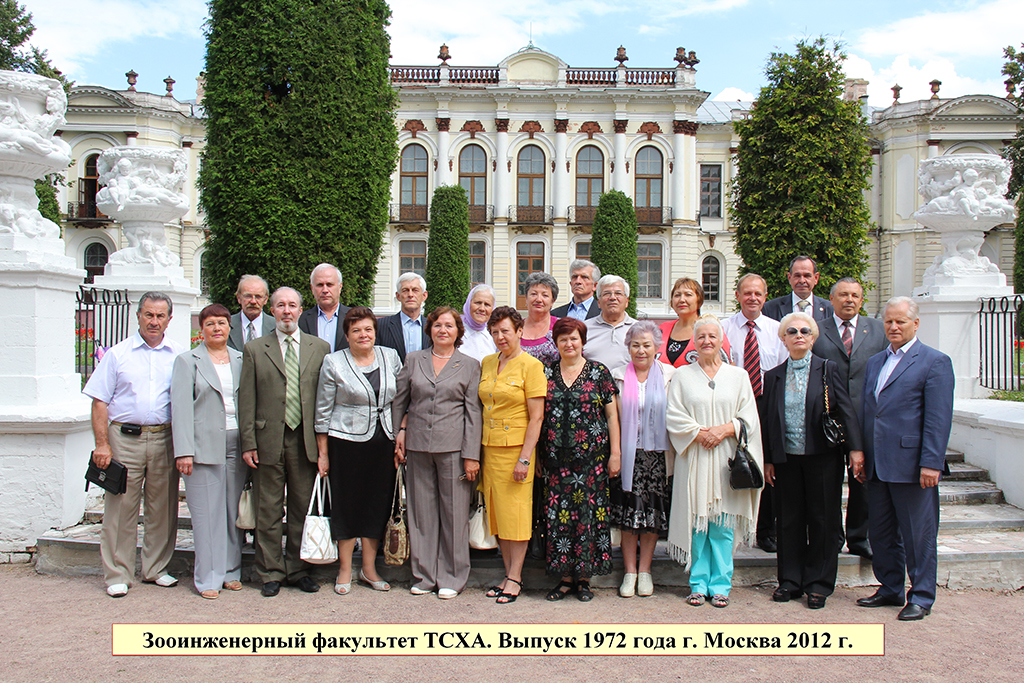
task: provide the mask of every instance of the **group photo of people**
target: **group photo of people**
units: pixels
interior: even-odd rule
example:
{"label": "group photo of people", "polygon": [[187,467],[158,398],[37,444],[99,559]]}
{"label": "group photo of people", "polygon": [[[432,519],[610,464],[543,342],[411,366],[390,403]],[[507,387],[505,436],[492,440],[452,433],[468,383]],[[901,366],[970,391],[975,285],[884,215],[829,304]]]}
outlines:
{"label": "group photo of people", "polygon": [[[321,263],[309,274],[314,307],[303,310],[303,294],[287,286],[272,291],[259,275],[244,275],[237,284],[238,313],[213,303],[199,313],[201,342],[188,351],[164,336],[174,308],[167,294],[148,292],[138,300],[138,333],[109,349],[83,390],[93,400],[94,464],[105,469],[115,460],[127,468],[126,492],[105,495],[101,552],[107,595],[122,598],[134,584],[138,505],[143,505],[142,581],[170,588],[180,580],[167,571],[175,547],[180,476],[194,532],[194,591],[205,600],[243,589],[242,554],[249,526],[254,550],[252,579],[267,598],[287,587],[310,593],[322,588],[303,552],[307,516],[320,500],[319,514],[329,519],[329,562],[337,565],[334,593],[395,590],[379,571],[400,504],[404,504],[411,595],[449,600],[466,593],[471,573],[471,533],[494,537],[504,577],[478,594],[506,606],[534,588],[548,601],[595,599],[593,578],[622,573],[616,594],[623,599],[652,597],[659,583],[655,559],[660,550],[689,573],[689,606],[728,607],[737,548],[756,547],[777,557],[776,603],[804,599],[808,609],[823,609],[836,587],[841,552],[871,560],[879,588],[857,605],[900,607],[900,621],[927,617],[935,600],[939,489],[951,427],[954,377],[950,358],[918,341],[919,307],[906,296],[888,300],[880,320],[861,315],[864,287],[854,278],[841,278],[824,299],[813,292],[820,278],[814,258],[798,254],[789,265],[790,293],[768,301],[766,279],[748,272],[735,283],[736,313],[724,319],[702,312],[705,291],[699,281],[683,276],[671,285],[671,318],[658,323],[629,316],[630,285],[585,259],[570,263],[567,297],[556,276],[534,271],[521,285],[526,311],[505,304],[486,283],[472,287],[461,309],[430,305],[426,280],[417,273],[403,273],[394,284],[399,313],[380,318],[369,307],[342,305],[343,274],[335,265]],[[524,568],[535,551],[549,579],[545,586],[526,586]]]}

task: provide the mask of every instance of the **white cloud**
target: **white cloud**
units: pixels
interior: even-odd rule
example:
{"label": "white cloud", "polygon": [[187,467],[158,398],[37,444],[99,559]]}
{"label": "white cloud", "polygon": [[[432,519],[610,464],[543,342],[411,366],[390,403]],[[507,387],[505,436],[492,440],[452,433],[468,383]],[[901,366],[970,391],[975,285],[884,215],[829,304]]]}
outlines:
{"label": "white cloud", "polygon": [[681,17],[685,16],[702,15],[726,12],[733,9],[747,5],[750,0],[691,0],[690,2],[680,3],[676,6],[666,4],[662,2],[652,3],[652,15],[664,19]]}
{"label": "white cloud", "polygon": [[710,101],[744,101],[748,102],[756,99],[756,96],[739,88],[730,86],[724,89],[716,95],[710,98]]}
{"label": "white cloud", "polygon": [[928,60],[940,57],[962,58],[968,56],[990,57],[994,54],[1001,55],[1003,46],[1018,44],[1024,34],[1024,14],[1020,0],[993,0],[974,4],[965,9],[946,12],[926,12],[920,15],[901,19],[886,26],[866,30],[852,43],[857,52],[871,56],[910,55],[918,59]]}
{"label": "white cloud", "polygon": [[938,58],[929,59],[922,64],[915,64],[908,55],[899,55],[886,66],[874,67],[871,62],[857,55],[850,54],[844,66],[844,70],[848,78],[862,78],[869,81],[868,92],[870,105],[884,107],[892,103],[892,85],[899,84],[903,88],[899,99],[905,102],[931,98],[930,82],[937,78],[941,83],[939,94],[943,99],[973,94],[989,94],[999,96],[1004,95],[1004,87],[1000,78],[988,80],[978,80],[958,73],[955,64],[950,59]]}
{"label": "white cloud", "polygon": [[177,0],[170,2],[163,0],[27,0],[26,7],[37,30],[31,39],[31,45],[47,50],[50,60],[73,79],[85,62],[102,58],[103,50],[113,43],[176,36],[200,37],[208,13],[206,0]]}

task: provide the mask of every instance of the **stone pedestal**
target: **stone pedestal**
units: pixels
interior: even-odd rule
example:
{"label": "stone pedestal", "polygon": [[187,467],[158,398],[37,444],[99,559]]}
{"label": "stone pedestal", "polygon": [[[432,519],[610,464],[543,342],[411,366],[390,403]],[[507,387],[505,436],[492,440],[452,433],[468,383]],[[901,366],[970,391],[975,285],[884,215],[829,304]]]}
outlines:
{"label": "stone pedestal", "polygon": [[[97,193],[97,207],[106,214],[119,221],[129,246],[112,254],[103,274],[93,280],[98,289],[128,290],[130,301],[136,304],[143,292],[160,291],[169,295],[175,307],[166,335],[188,349],[191,338],[191,307],[199,293],[185,277],[178,256],[166,247],[166,226],[189,211],[189,202],[183,191],[187,168],[187,157],[181,149],[132,146],[111,148],[102,153],[98,161],[99,180],[106,186]],[[137,329],[137,319],[134,313],[130,316],[129,333],[134,334]]]}
{"label": "stone pedestal", "polygon": [[52,135],[63,122],[67,102],[59,82],[30,74],[0,71],[0,301],[4,303],[5,317],[0,329],[0,477],[0,557],[28,557],[26,550],[48,528],[69,526],[81,520],[85,506],[84,475],[92,444],[90,417],[91,402],[81,394],[81,378],[74,370],[76,292],[85,275],[65,253],[58,226],[39,215],[33,179],[67,167],[70,161],[68,145]]}

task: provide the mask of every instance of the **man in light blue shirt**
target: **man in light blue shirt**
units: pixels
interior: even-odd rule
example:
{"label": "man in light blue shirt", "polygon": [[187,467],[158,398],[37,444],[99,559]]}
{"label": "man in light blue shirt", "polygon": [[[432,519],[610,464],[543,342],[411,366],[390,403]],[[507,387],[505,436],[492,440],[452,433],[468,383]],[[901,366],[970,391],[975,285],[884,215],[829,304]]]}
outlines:
{"label": "man in light blue shirt", "polygon": [[601,271],[593,262],[583,259],[576,259],[570,263],[570,283],[573,297],[571,302],[553,309],[550,314],[558,318],[565,317],[571,317],[583,321],[599,316],[601,312],[594,295],[596,290],[597,284],[601,277]]}
{"label": "man in light blue shirt", "polygon": [[408,272],[400,276],[396,284],[396,298],[400,304],[400,312],[379,321],[379,332],[378,345],[395,349],[404,363],[406,355],[411,352],[421,350],[430,346],[429,330],[426,329],[426,321],[423,315],[423,304],[428,296],[425,280],[418,273]]}
{"label": "man in light blue shirt", "polygon": [[340,296],[343,285],[343,277],[341,272],[335,265],[322,263],[313,268],[310,278],[311,289],[318,305],[302,312],[298,324],[299,329],[304,333],[319,337],[328,343],[332,352],[349,347],[342,322],[350,308],[340,303]]}

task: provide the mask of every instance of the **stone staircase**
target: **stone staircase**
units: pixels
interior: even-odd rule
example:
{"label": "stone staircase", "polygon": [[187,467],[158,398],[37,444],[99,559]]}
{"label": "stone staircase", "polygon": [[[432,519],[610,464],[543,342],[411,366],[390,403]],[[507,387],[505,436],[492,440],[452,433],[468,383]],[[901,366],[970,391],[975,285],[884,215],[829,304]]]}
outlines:
{"label": "stone staircase", "polygon": [[[1013,590],[1024,587],[1024,511],[1006,503],[1001,490],[990,480],[987,471],[965,463],[963,453],[951,452],[947,456],[952,474],[940,483],[939,584],[956,589],[972,587]],[[38,540],[35,561],[37,571],[49,574],[74,575],[101,575],[98,547],[103,507],[99,505],[87,511],[83,523],[64,530],[53,530]],[[776,577],[775,557],[756,548],[741,548],[736,551],[734,581],[736,585],[773,584]],[[182,486],[180,493],[177,547],[170,569],[171,573],[188,581],[194,559],[190,517]],[[471,551],[473,568],[468,586],[477,588],[492,585],[503,577],[503,565],[496,551]],[[875,584],[870,561],[843,553],[839,559],[839,584],[849,586]],[[681,567],[671,559],[662,540],[656,551],[653,573],[658,585],[687,586],[687,576]],[[552,581],[544,575],[543,562],[529,558],[523,575],[528,587],[545,586]],[[408,567],[388,567],[378,558],[379,570],[387,580],[407,585],[411,577]],[[594,578],[594,587],[616,587],[621,579],[621,560],[615,548],[617,571],[609,576]],[[247,544],[243,552],[243,579],[251,573],[253,554],[251,545]],[[316,575],[323,582],[334,579],[336,567],[317,567]]]}

